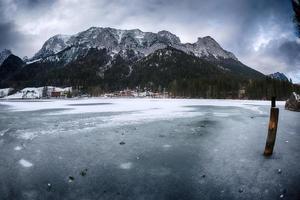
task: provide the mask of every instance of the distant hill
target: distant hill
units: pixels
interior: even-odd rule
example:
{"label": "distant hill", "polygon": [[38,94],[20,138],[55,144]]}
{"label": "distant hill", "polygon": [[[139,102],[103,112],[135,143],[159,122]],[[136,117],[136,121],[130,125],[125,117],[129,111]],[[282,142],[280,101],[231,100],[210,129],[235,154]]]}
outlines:
{"label": "distant hill", "polygon": [[12,54],[10,54],[3,62],[1,66],[0,67],[0,83],[2,87],[2,88],[9,87],[10,87],[10,85],[9,81],[11,78],[13,76],[18,73],[22,69],[25,64],[22,59]]}
{"label": "distant hill", "polygon": [[284,81],[289,81],[289,80],[286,76],[285,74],[278,72],[275,73],[267,75],[273,79]]}

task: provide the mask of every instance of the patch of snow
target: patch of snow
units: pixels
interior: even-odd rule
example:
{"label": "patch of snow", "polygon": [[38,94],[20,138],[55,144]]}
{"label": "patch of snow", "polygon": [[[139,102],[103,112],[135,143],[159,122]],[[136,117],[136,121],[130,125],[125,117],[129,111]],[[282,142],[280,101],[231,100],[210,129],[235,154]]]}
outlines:
{"label": "patch of snow", "polygon": [[20,164],[24,167],[28,168],[33,166],[34,165],[30,162],[24,159],[20,159],[22,160],[19,160],[19,164]]}
{"label": "patch of snow", "polygon": [[145,33],[140,31],[135,31],[135,35],[134,36],[136,40],[137,40],[140,45],[141,45],[145,36]]}
{"label": "patch of snow", "polygon": [[47,96],[51,96],[51,93],[54,92],[72,92],[72,87],[68,87],[64,88],[49,86],[45,86],[45,87],[40,87],[34,88],[36,87],[31,87],[25,88],[17,92],[16,93],[5,97],[5,99],[38,99],[43,97],[43,91],[45,88],[46,87],[47,91]]}
{"label": "patch of snow", "polygon": [[18,138],[26,140],[33,140],[37,135],[37,134],[31,131],[27,131],[17,130],[18,136]]}
{"label": "patch of snow", "polygon": [[17,92],[17,93],[10,95],[4,98],[7,99],[34,99],[41,98],[42,96],[43,87],[35,88],[27,87],[29,88],[25,88],[20,91]]}
{"label": "patch of snow", "polygon": [[9,130],[10,129],[4,129],[6,130],[1,130],[0,132],[0,136],[4,136]]}
{"label": "patch of snow", "polygon": [[2,98],[8,96],[8,95],[12,90],[13,92],[13,88],[2,88],[4,89],[0,89],[0,98]]}
{"label": "patch of snow", "polygon": [[27,65],[30,64],[41,61],[43,59],[40,58],[38,59],[37,59],[26,62]]}
{"label": "patch of snow", "polygon": [[118,44],[120,44],[122,39],[122,37],[125,31],[121,30],[117,30],[117,37],[118,35],[117,41],[118,39]]}
{"label": "patch of snow", "polygon": [[213,115],[217,117],[227,117],[231,115],[232,114],[226,113],[214,112]]}
{"label": "patch of snow", "polygon": [[17,151],[23,150],[22,149],[22,147],[21,146],[17,146],[13,149]]}
{"label": "patch of snow", "polygon": [[125,170],[131,169],[133,164],[131,162],[128,162],[120,164],[119,168],[120,167],[122,169],[127,169]]}

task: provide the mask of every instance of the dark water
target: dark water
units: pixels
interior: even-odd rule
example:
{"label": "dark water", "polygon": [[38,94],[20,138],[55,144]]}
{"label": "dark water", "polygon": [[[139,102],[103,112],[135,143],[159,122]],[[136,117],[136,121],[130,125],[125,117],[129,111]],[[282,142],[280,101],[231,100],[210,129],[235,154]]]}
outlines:
{"label": "dark water", "polygon": [[202,112],[206,114],[195,117],[147,121],[136,123],[107,123],[107,118],[125,113],[93,113],[49,115],[60,110],[50,110],[23,112],[11,112],[8,107],[0,105],[0,199],[8,200],[15,199],[118,199],[179,199],[183,200],[204,199],[280,199],[280,194],[285,199],[300,199],[300,113],[286,111],[280,106],[280,119],[277,139],[273,156],[266,159],[262,154],[266,139],[269,107],[261,106],[262,114],[257,112],[241,108],[233,107],[193,106],[193,110],[187,112]]}

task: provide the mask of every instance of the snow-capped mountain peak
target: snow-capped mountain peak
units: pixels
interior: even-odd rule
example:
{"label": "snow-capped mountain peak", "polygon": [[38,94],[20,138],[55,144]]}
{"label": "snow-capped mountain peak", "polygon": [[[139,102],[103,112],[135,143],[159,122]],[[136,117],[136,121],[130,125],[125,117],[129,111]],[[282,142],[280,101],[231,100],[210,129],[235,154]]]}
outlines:
{"label": "snow-capped mountain peak", "polygon": [[173,34],[168,31],[164,30],[160,31],[157,33],[157,34],[161,37],[167,40],[172,44],[179,44],[181,43],[179,37],[177,37],[177,36]]}
{"label": "snow-capped mountain peak", "polygon": [[[129,50],[133,50],[138,57],[146,56],[159,49],[163,49],[169,46],[199,57],[207,58],[212,56],[217,59],[221,58],[238,60],[232,53],[231,53],[223,49],[214,39],[209,36],[198,38],[197,42],[193,44],[185,44],[181,43],[179,37],[169,31],[163,30],[156,33],[148,32],[144,32],[138,29],[124,30],[107,27],[106,28],[100,27],[92,27],[88,29],[71,36],[67,35],[56,35],[47,40],[42,47],[31,60],[45,59],[53,61],[57,61],[64,58],[64,64],[71,61],[86,53],[90,48],[103,49],[107,50],[109,55],[113,56],[117,54],[121,55]],[[61,56],[55,55],[63,51],[65,54]]]}
{"label": "snow-capped mountain peak", "polygon": [[203,56],[209,56],[211,55],[215,57],[216,58],[223,58],[227,59],[230,58],[236,60],[238,59],[232,53],[225,50],[211,37],[210,36],[206,36],[202,38],[200,36],[197,41],[194,45],[194,51],[195,55],[200,57]]}
{"label": "snow-capped mountain peak", "polygon": [[51,55],[53,55],[61,51],[67,47],[68,46],[68,42],[71,36],[67,35],[58,34],[48,39],[44,44],[41,50],[38,51],[31,60],[33,60],[41,58],[45,58]]}
{"label": "snow-capped mountain peak", "polygon": [[283,81],[289,81],[289,80],[286,76],[286,75],[280,72],[277,72],[275,73],[267,75],[273,79],[275,79]]}

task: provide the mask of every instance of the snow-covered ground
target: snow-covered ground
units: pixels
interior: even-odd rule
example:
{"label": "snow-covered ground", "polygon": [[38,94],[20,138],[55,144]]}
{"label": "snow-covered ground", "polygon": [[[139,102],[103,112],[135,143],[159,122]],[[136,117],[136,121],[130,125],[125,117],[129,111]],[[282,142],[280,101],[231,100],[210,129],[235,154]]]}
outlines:
{"label": "snow-covered ground", "polygon": [[42,96],[43,87],[38,88],[32,87],[33,88],[30,87],[26,88],[25,88],[11,95],[5,97],[4,99],[34,99],[41,98]]}
{"label": "snow-covered ground", "polygon": [[[158,109],[158,113],[164,115],[164,113],[171,113],[179,109],[183,111],[190,110],[189,106],[222,106],[241,107],[259,112],[259,106],[270,105],[270,101],[242,100],[227,100],[205,99],[157,99],[147,98],[143,99],[125,98],[86,98],[84,99],[72,99],[62,100],[58,99],[31,101],[2,101],[1,104],[11,106],[10,109],[12,111],[33,111],[47,109],[69,109],[64,111],[60,111],[59,113],[64,114],[86,113],[97,112],[109,112],[142,111],[140,110],[146,111],[153,112],[152,109]],[[283,101],[277,101],[277,105],[283,105],[286,103]]]}
{"label": "snow-covered ground", "polygon": [[45,100],[0,100],[0,199],[146,199],[181,199],[185,200],[202,199],[293,199],[298,200],[300,188],[300,114],[284,110],[284,102],[276,102],[280,109],[278,134],[273,156],[266,158],[262,155],[266,140],[270,107],[270,101],[212,100],[182,99],[120,99],[93,98],[87,99]]}
{"label": "snow-covered ground", "polygon": [[[45,91],[45,96],[46,94],[49,98],[50,97],[52,92],[58,92],[62,93],[67,92],[72,92],[72,87],[60,88],[61,87],[47,86],[45,87],[30,87],[24,88],[21,90],[13,94],[8,96],[8,93],[13,89],[8,88],[4,89],[0,89],[0,98],[5,97],[2,99],[9,99],[7,100],[18,99],[38,99],[42,98],[44,89]],[[4,95],[2,97],[1,94],[2,90]]]}
{"label": "snow-covered ground", "polygon": [[0,98],[2,98],[8,96],[8,94],[14,89],[12,88],[2,88],[4,89],[0,89]]}

